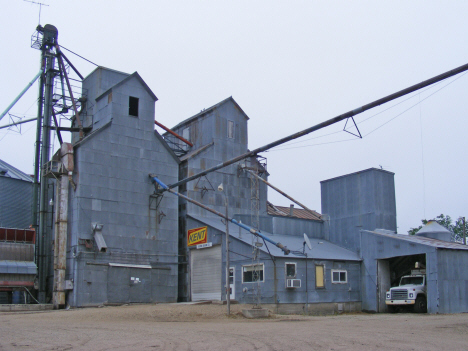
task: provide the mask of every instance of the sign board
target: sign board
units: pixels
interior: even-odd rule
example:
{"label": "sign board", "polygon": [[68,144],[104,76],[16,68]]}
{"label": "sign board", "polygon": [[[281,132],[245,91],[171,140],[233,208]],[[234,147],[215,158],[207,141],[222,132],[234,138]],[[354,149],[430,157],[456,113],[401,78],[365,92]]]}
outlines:
{"label": "sign board", "polygon": [[208,243],[203,244],[199,244],[195,247],[198,249],[206,248],[208,247],[212,247],[212,242],[208,242]]}
{"label": "sign board", "polygon": [[187,235],[187,246],[195,246],[193,245],[203,244],[207,243],[207,226],[188,230]]}

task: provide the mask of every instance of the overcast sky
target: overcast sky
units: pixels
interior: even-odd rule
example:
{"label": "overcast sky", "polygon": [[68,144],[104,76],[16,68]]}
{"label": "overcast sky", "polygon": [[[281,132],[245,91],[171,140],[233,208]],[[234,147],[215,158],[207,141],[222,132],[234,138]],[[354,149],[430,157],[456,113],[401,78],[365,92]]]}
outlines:
{"label": "overcast sky", "polygon": [[[249,148],[256,148],[459,66],[468,63],[468,1],[158,1],[36,0],[50,6],[42,6],[40,24],[54,24],[59,30],[58,43],[99,65],[129,73],[138,72],[157,96],[156,119],[169,127],[232,95],[249,117]],[[395,173],[398,231],[403,234],[411,227],[419,226],[421,218],[432,218],[442,213],[456,218],[468,214],[467,177],[468,76],[460,75],[432,87],[359,115],[355,119],[364,138],[360,139],[342,131],[344,122],[266,152],[270,182],[301,202],[320,212],[320,181],[372,167],[379,167]],[[1,12],[0,112],[4,110],[39,70],[40,51],[30,48],[30,39],[39,21],[39,5],[20,0],[0,0]],[[0,128],[0,158],[27,173],[33,173],[35,123],[22,125],[21,133]],[[14,115],[29,118],[36,116],[37,83],[10,112]],[[65,51],[67,56],[85,76],[96,67]],[[288,206],[290,201],[270,190],[269,197],[274,204]],[[5,116],[0,125],[10,123],[10,116]]]}

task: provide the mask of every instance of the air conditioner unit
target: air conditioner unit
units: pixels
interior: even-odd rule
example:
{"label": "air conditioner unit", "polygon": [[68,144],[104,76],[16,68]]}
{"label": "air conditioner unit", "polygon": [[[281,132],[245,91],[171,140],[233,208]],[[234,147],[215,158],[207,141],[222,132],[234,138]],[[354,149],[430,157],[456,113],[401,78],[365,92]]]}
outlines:
{"label": "air conditioner unit", "polygon": [[289,288],[300,288],[301,286],[301,279],[287,279],[286,282],[286,287]]}

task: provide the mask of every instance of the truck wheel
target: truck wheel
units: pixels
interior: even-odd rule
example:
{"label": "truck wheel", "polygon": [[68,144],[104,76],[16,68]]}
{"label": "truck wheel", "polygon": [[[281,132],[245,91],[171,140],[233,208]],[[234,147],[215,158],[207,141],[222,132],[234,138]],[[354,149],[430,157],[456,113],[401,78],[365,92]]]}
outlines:
{"label": "truck wheel", "polygon": [[416,313],[426,313],[427,311],[427,304],[426,297],[421,295],[417,297],[415,302],[414,309]]}

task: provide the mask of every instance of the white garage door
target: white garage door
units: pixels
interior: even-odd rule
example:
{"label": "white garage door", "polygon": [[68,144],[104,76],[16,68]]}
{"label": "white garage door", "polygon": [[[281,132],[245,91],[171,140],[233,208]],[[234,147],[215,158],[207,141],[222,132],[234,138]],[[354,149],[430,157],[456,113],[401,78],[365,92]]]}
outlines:
{"label": "white garage door", "polygon": [[195,249],[191,250],[191,289],[192,301],[211,300],[221,300],[221,246],[216,246],[216,247],[200,249]]}

